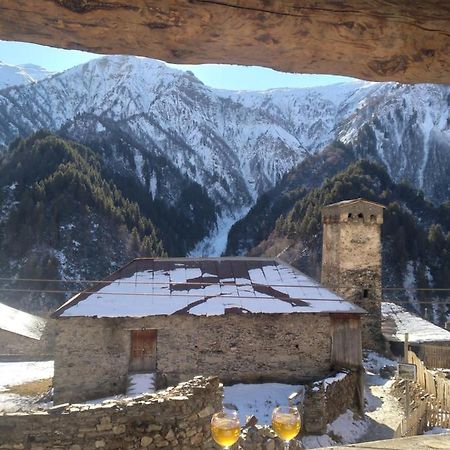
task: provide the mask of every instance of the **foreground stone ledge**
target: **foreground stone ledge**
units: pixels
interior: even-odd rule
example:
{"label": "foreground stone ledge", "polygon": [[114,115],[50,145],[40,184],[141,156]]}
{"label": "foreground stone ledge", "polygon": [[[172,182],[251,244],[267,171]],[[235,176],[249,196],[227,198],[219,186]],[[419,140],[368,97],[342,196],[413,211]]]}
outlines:
{"label": "foreground stone ledge", "polygon": [[320,450],[333,450],[337,449],[342,450],[368,449],[373,450],[431,450],[435,450],[439,449],[446,450],[450,449],[450,435],[429,435],[425,436],[418,436],[405,438],[370,442],[345,446],[323,448]]}
{"label": "foreground stone ledge", "polygon": [[428,0],[416,1],[394,0],[388,2],[380,0],[326,0],[319,2],[311,0],[229,0],[225,1],[213,0],[132,0],[125,2],[118,0],[103,1],[95,0],[2,0],[0,7],[0,39],[24,41],[72,49],[79,49],[105,54],[132,54],[152,57],[175,63],[227,63],[264,66],[290,72],[343,74],[371,80],[385,81],[450,83],[450,3],[445,1]]}

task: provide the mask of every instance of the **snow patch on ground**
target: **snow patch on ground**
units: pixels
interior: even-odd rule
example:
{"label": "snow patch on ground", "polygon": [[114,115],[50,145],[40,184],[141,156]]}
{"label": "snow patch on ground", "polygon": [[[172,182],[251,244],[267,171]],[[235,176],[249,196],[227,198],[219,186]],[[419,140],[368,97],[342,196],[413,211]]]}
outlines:
{"label": "snow patch on ground", "polygon": [[305,436],[301,441],[306,449],[312,449],[336,445],[341,443],[350,444],[358,442],[368,431],[370,424],[365,418],[359,418],[351,410],[347,410],[346,412],[340,415],[337,419],[327,426],[327,434],[315,436],[316,435]]}
{"label": "snow patch on ground", "polygon": [[398,362],[397,360],[391,359],[383,356],[375,352],[371,351],[367,351],[364,356],[363,363],[364,368],[367,374],[371,375],[378,374],[381,369],[386,366],[396,366]]}
{"label": "snow patch on ground", "polygon": [[364,434],[368,431],[369,425],[368,421],[363,418],[359,418],[350,410],[348,410],[342,414],[333,422],[327,426],[327,430],[328,434],[339,436],[344,443],[353,443],[358,442]]}
{"label": "snow patch on ground", "polygon": [[137,373],[133,374],[129,374],[128,379],[128,386],[126,394],[120,394],[94,399],[88,400],[83,403],[90,404],[99,404],[104,402],[108,403],[112,401],[116,401],[126,399],[137,397],[146,394],[150,394],[155,392],[155,373]]}
{"label": "snow patch on ground", "polygon": [[21,396],[14,394],[8,392],[8,386],[14,386],[43,379],[53,378],[54,366],[53,361],[35,361],[33,362],[0,362],[0,413],[34,409],[37,406],[45,407],[43,404],[36,405],[34,397]]}
{"label": "snow patch on ground", "polygon": [[238,408],[241,425],[246,424],[246,417],[254,415],[258,420],[258,424],[263,425],[269,425],[271,422],[271,417],[274,407],[282,405],[287,405],[289,395],[302,389],[300,385],[293,385],[278,383],[264,383],[262,384],[237,384],[224,387],[224,404],[230,403],[234,405]]}
{"label": "snow patch on ground", "polygon": [[43,379],[53,378],[54,368],[54,361],[34,361],[32,362],[0,362],[0,392],[7,390],[6,386],[12,386]]}
{"label": "snow patch on ground", "polygon": [[129,385],[127,391],[127,396],[134,396],[139,395],[145,393],[153,393],[155,390],[155,373],[137,373],[135,374],[129,374]]}

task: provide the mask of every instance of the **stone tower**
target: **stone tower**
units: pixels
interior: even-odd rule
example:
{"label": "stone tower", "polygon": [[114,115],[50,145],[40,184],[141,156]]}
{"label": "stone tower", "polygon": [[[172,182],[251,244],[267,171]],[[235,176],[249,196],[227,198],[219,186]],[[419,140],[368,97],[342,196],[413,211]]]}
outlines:
{"label": "stone tower", "polygon": [[323,284],[342,296],[365,309],[368,313],[363,319],[363,327],[362,334],[363,346],[367,348],[383,349],[383,339],[381,333],[381,225],[383,221],[383,212],[384,206],[362,199],[355,199],[340,202],[326,206],[322,209],[323,235],[322,270],[321,279]]}

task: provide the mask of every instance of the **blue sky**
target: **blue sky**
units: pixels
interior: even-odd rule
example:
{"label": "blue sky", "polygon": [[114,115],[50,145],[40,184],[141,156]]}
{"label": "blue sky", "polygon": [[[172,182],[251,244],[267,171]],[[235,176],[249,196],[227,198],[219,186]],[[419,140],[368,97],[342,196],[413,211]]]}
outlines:
{"label": "blue sky", "polygon": [[[326,75],[288,74],[261,67],[247,67],[243,66],[210,64],[200,65],[169,65],[184,70],[190,70],[205,84],[212,87],[226,89],[246,89],[259,90],[283,87],[307,87],[331,84],[353,80],[347,77]],[[0,61],[13,65],[31,63],[42,66],[51,71],[62,71],[100,56],[95,54],[85,52],[47,47],[34,44],[4,41],[0,41]]]}

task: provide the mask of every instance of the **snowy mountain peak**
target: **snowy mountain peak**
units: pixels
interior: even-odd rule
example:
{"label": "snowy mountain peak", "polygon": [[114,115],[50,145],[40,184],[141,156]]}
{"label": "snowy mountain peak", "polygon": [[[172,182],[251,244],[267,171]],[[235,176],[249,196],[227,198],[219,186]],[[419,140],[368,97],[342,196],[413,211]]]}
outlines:
{"label": "snowy mountain peak", "polygon": [[14,66],[0,62],[0,90],[8,87],[25,85],[37,82],[54,74],[54,72],[51,72],[39,66],[32,64],[26,64]]}
{"label": "snowy mountain peak", "polygon": [[[217,90],[206,86],[191,73],[172,68],[160,61],[132,56],[108,56],[94,60],[33,84],[8,89],[0,92],[0,145],[6,145],[19,135],[24,136],[42,128],[61,133],[74,140],[101,148],[110,155],[111,164],[132,170],[151,195],[172,199],[173,186],[163,174],[162,159],[166,160],[182,174],[204,187],[217,205],[221,215],[231,216],[251,206],[258,196],[274,186],[281,177],[306,156],[321,151],[326,145],[338,139],[350,145],[360,157],[371,157],[384,162],[394,179],[406,179],[432,197],[439,199],[446,195],[446,170],[450,166],[449,105],[450,87],[430,85],[403,85],[396,83],[375,83],[362,81],[302,89],[276,89],[262,92]],[[155,158],[161,171],[155,170]]]}

